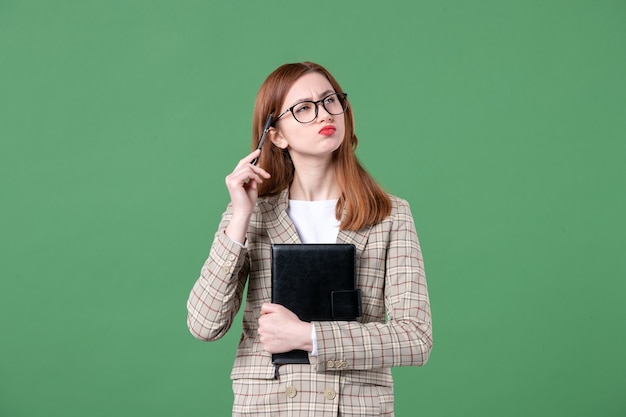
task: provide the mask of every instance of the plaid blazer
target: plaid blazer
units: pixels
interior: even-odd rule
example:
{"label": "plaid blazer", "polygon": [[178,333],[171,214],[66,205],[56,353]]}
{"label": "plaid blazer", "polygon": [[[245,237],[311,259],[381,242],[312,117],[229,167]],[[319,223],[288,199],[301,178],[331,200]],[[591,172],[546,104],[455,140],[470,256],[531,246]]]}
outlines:
{"label": "plaid blazer", "polygon": [[346,416],[393,415],[393,384],[390,368],[398,366],[421,366],[427,361],[432,347],[431,315],[422,255],[409,205],[403,200],[391,195],[392,209],[390,216],[381,222],[358,231],[339,231],[337,243],[353,243],[357,249],[357,284],[362,293],[362,316],[355,322],[314,322],[319,354],[309,357],[311,365],[282,365],[277,379],[270,354],[263,350],[257,332],[261,304],[271,301],[271,243],[301,243],[298,234],[286,211],[288,204],[288,190],[278,195],[259,199],[249,225],[245,249],[234,243],[223,233],[232,215],[230,204],[224,213],[207,259],[188,299],[188,327],[195,338],[208,341],[219,339],[228,331],[241,305],[247,283],[246,299],[241,335],[231,375],[234,395],[233,415],[275,416]]}

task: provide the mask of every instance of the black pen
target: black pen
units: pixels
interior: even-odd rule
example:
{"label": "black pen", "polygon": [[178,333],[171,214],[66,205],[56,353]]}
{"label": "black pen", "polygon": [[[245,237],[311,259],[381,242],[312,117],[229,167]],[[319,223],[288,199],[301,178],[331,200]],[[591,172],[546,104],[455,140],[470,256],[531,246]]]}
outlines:
{"label": "black pen", "polygon": [[[261,149],[266,135],[273,122],[273,113],[271,113],[268,117],[264,126],[263,131],[259,139],[259,142],[256,150]],[[258,161],[259,157],[256,157],[251,163],[252,165],[256,165]]]}

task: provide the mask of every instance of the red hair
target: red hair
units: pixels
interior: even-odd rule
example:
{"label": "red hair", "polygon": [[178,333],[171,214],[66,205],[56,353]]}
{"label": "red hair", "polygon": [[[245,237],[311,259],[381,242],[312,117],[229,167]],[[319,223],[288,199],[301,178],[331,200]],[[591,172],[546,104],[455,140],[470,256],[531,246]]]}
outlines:
{"label": "red hair", "polygon": [[[333,155],[332,163],[336,171],[336,176],[341,193],[336,209],[337,218],[341,220],[340,229],[345,230],[358,230],[381,221],[391,212],[391,203],[388,196],[360,164],[355,153],[358,143],[354,130],[354,122],[351,108],[349,105],[344,116],[345,130],[345,139]],[[327,78],[336,92],[343,92],[336,80],[326,69],[317,64],[309,62],[282,65],[269,75],[260,87],[255,104],[252,131],[252,149],[256,149],[266,119],[270,113],[279,114],[288,91],[299,78],[311,72],[318,72]],[[273,175],[258,186],[259,197],[274,195],[289,187],[294,177],[294,167],[288,152],[268,142],[263,146],[258,164]]]}

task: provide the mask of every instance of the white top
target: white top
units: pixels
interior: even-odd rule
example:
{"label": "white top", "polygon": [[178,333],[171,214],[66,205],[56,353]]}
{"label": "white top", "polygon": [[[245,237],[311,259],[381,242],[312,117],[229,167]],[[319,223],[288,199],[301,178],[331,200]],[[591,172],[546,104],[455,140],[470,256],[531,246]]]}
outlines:
{"label": "white top", "polygon": [[335,215],[335,211],[338,200],[306,201],[299,200],[289,200],[289,205],[287,211],[295,226],[302,243],[335,243],[338,235],[340,222]]}

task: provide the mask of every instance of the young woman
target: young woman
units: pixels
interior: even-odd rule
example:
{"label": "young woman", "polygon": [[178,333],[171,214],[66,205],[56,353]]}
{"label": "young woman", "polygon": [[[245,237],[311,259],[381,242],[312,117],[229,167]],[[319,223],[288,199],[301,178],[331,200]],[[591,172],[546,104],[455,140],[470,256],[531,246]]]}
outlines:
{"label": "young woman", "polygon": [[[331,74],[320,65],[304,62],[281,66],[268,76],[258,93],[254,111],[252,148],[256,149],[268,115],[275,115],[264,145],[243,158],[225,179],[231,200],[223,216],[206,261],[188,299],[188,327],[197,339],[209,341],[219,339],[228,331],[242,303],[247,282],[247,290],[241,337],[231,375],[234,394],[233,416],[393,416],[393,383],[390,368],[397,366],[421,366],[427,361],[432,347],[431,316],[422,256],[409,206],[406,201],[385,193],[362,167],[355,156],[357,141],[354,131],[353,115],[346,95]],[[362,316],[356,321],[338,321],[304,322],[283,306],[271,303],[270,247],[274,243],[352,243],[357,249],[357,285],[362,295]],[[310,364],[284,365],[277,371],[271,360],[272,353],[286,352],[294,349],[307,350]]]}

